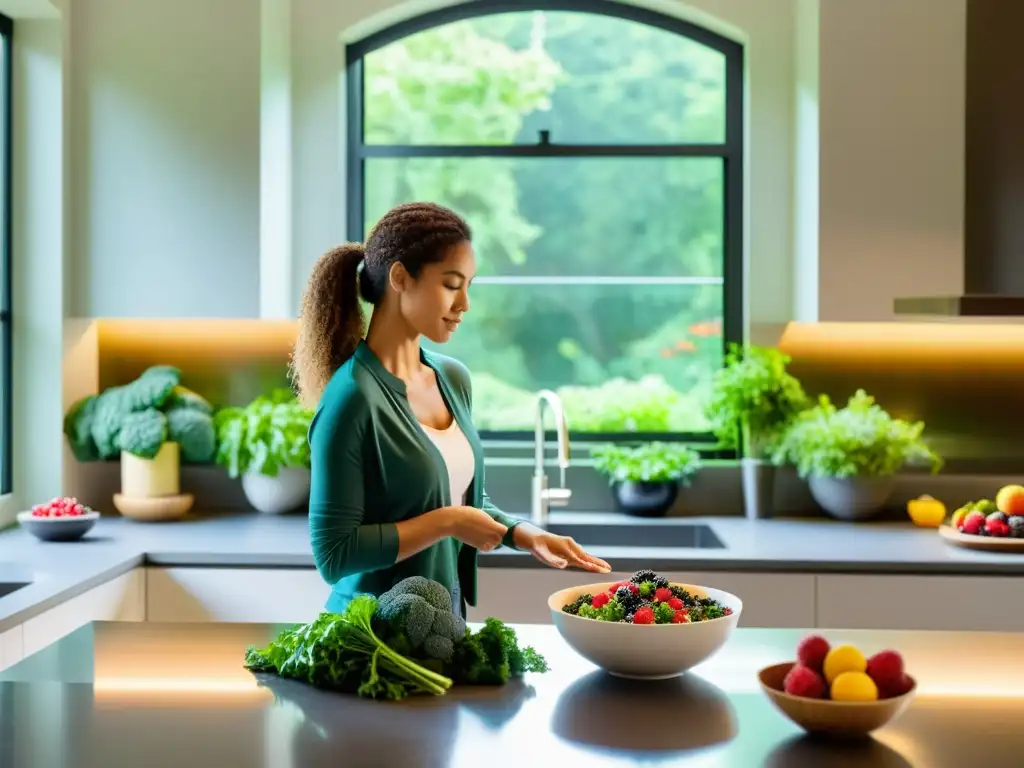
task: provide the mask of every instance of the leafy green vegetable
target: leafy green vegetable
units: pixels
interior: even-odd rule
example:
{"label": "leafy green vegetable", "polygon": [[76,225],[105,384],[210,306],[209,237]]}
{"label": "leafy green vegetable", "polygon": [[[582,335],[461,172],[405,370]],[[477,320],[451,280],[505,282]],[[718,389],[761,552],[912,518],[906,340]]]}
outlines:
{"label": "leafy green vegetable", "polygon": [[[115,458],[123,451],[145,458],[153,458],[167,439],[180,444],[184,461],[207,462],[212,458],[212,445],[215,439],[211,417],[212,407],[202,397],[180,385],[180,372],[172,366],[158,365],[147,369],[135,380],[127,384],[110,387],[100,394],[83,397],[71,406],[64,419],[64,433],[75,456],[79,461],[107,460]],[[180,416],[177,412],[186,408],[193,416]]]}
{"label": "leafy green vegetable", "polygon": [[802,478],[812,475],[840,478],[882,476],[891,476],[909,464],[924,464],[936,473],[942,466],[942,459],[922,440],[923,422],[912,423],[893,417],[863,390],[857,390],[844,408],[838,409],[827,396],[821,396],[817,405],[801,413],[786,431],[774,454],[776,462],[794,464]]}
{"label": "leafy green vegetable", "polygon": [[308,433],[313,411],[300,405],[294,393],[285,388],[275,389],[269,396],[260,396],[244,407],[224,407],[213,416],[217,440],[216,463],[226,469],[230,477],[235,478],[250,471],[274,477],[282,467],[310,467]]}
{"label": "leafy green vegetable", "polygon": [[699,453],[687,445],[676,443],[653,442],[633,447],[612,444],[593,447],[591,453],[597,471],[606,476],[612,481],[655,482],[667,482],[680,481],[687,483],[701,466]]}
{"label": "leafy green vegetable", "polygon": [[590,604],[582,604],[578,607],[578,611],[577,615],[587,618],[604,621],[615,622],[625,619],[626,613],[625,608],[618,600],[613,598],[599,608],[595,608]]}
{"label": "leafy green vegetable", "polygon": [[487,618],[482,628],[475,632],[467,630],[465,637],[456,647],[452,663],[446,668],[446,672],[456,684],[499,685],[507,683],[510,678],[521,676],[527,672],[546,672],[549,668],[543,656],[530,646],[520,647],[516,632],[496,618]]}
{"label": "leafy green vegetable", "polygon": [[361,595],[352,599],[343,614],[323,613],[313,622],[288,629],[280,633],[267,647],[260,649],[250,646],[245,652],[245,666],[252,671],[273,673],[285,678],[300,680],[314,686],[353,693],[366,698],[396,700],[415,693],[442,695],[452,684],[452,680],[419,664],[390,647],[375,634],[372,624],[378,603],[372,596]]}
{"label": "leafy green vegetable", "polygon": [[676,612],[667,602],[657,602],[654,607],[655,622],[658,624],[663,624],[672,623]]}
{"label": "leafy green vegetable", "polygon": [[729,347],[723,368],[716,372],[712,381],[712,393],[707,403],[706,413],[716,436],[725,448],[736,448],[743,444],[748,456],[759,457],[770,455],[779,438],[794,417],[810,403],[799,380],[786,371],[790,358],[777,349],[752,346],[745,347],[734,343]]}

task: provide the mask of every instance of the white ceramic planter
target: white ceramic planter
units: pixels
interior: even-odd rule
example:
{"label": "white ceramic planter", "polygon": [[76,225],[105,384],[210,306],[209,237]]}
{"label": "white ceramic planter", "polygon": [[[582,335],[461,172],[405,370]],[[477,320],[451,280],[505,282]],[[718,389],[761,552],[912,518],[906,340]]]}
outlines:
{"label": "white ceramic planter", "polygon": [[839,478],[812,476],[809,480],[809,487],[814,500],[833,517],[846,521],[859,521],[872,518],[884,508],[892,493],[895,483],[893,477],[859,477]]}
{"label": "white ceramic planter", "polygon": [[247,473],[242,476],[242,487],[248,501],[258,511],[268,514],[282,514],[294,511],[307,505],[310,489],[310,471],[304,468],[282,468],[275,477],[256,473]]}

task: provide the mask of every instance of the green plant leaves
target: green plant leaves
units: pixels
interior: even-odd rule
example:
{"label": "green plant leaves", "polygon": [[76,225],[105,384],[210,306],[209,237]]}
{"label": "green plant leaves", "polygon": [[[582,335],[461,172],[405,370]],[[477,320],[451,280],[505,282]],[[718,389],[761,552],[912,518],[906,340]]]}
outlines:
{"label": "green plant leaves", "polygon": [[633,447],[609,444],[592,448],[591,453],[596,469],[613,481],[654,482],[687,481],[701,466],[700,455],[693,449],[685,444],[653,442]]}
{"label": "green plant leaves", "polygon": [[214,422],[218,443],[215,462],[225,468],[231,478],[236,478],[249,471],[275,477],[282,467],[310,467],[309,447],[307,438],[313,411],[301,406],[293,393],[287,389],[276,389],[268,396],[258,397],[245,407],[226,407],[215,413]]}
{"label": "green plant leaves", "polygon": [[821,396],[817,405],[806,410],[796,418],[775,450],[773,458],[779,463],[793,463],[802,477],[813,475],[843,478],[893,475],[909,464],[921,464],[929,467],[934,474],[942,467],[942,459],[921,439],[925,424],[894,418],[863,390],[857,390],[844,408],[838,409],[827,396]]}

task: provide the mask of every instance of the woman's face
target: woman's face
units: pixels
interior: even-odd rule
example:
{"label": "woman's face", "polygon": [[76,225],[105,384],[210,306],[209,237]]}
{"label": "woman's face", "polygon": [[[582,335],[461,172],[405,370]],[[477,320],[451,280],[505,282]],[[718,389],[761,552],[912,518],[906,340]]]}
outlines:
{"label": "woman's face", "polygon": [[468,291],[476,272],[475,256],[471,243],[464,242],[449,249],[443,261],[425,265],[415,280],[398,264],[393,272],[392,283],[398,293],[399,307],[403,317],[414,331],[436,343],[444,343],[449,341],[470,306]]}

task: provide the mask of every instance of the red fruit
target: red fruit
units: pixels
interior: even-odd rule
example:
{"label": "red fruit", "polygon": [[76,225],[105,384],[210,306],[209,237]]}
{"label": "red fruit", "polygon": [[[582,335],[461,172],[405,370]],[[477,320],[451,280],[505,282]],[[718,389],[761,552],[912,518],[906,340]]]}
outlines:
{"label": "red fruit", "polygon": [[977,511],[973,511],[963,520],[962,532],[966,534],[977,535],[986,522],[986,516],[982,513]]}
{"label": "red fruit", "polygon": [[884,650],[870,657],[867,662],[866,672],[879,688],[894,686],[904,677],[904,665],[901,655],[893,650]]}
{"label": "red fruit", "polygon": [[674,598],[674,596],[671,590],[667,588],[658,588],[655,592],[655,600],[662,602],[667,602]]}
{"label": "red fruit", "polygon": [[724,616],[728,616],[733,614],[733,609],[730,607],[725,607],[723,610],[723,614]]}
{"label": "red fruit", "polygon": [[653,624],[655,621],[654,613],[652,608],[646,606],[637,610],[633,615],[633,624]]}
{"label": "red fruit", "polygon": [[688,618],[687,611],[683,610],[677,610],[672,619],[672,623],[688,623]]}
{"label": "red fruit", "polygon": [[996,519],[994,520],[988,520],[985,525],[985,529],[988,534],[993,537],[1005,537],[1009,535],[1010,531],[1009,524],[1000,520]]}
{"label": "red fruit", "polygon": [[681,599],[673,597],[666,602],[673,610],[679,611],[683,609],[684,605]]}
{"label": "red fruit", "polygon": [[819,635],[809,635],[802,639],[797,648],[797,659],[800,664],[812,670],[821,673],[825,658],[831,649],[827,640]]}
{"label": "red fruit", "polygon": [[897,680],[884,685],[878,685],[879,693],[879,698],[892,698],[906,694],[913,688],[913,681],[905,674]]}
{"label": "red fruit", "polygon": [[592,599],[592,608],[599,609],[610,601],[610,595],[607,593],[599,593],[594,595]]}
{"label": "red fruit", "polygon": [[810,668],[798,663],[791,668],[784,679],[784,691],[791,695],[819,699],[824,697],[826,690],[825,682],[819,674]]}

